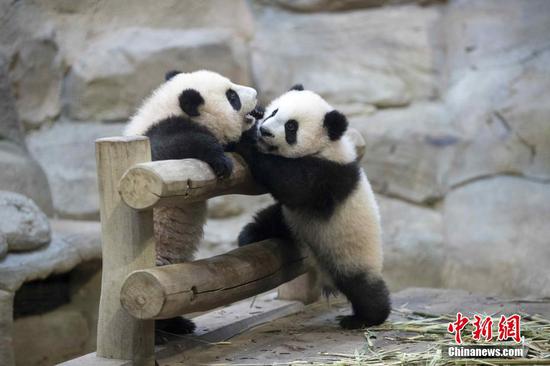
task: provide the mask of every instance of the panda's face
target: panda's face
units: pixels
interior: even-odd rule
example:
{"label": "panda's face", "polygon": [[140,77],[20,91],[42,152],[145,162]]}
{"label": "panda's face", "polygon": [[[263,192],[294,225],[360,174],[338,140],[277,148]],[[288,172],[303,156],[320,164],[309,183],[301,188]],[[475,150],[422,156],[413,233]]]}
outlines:
{"label": "panda's face", "polygon": [[261,151],[272,154],[293,158],[322,154],[326,150],[330,149],[336,144],[347,128],[347,120],[342,114],[335,110],[323,99],[318,95],[308,90],[291,90],[273,101],[266,109],[263,120],[259,122],[258,137],[258,146]]}
{"label": "panda's face", "polygon": [[197,122],[205,126],[223,143],[235,142],[239,140],[241,133],[247,128],[250,121],[246,116],[255,109],[257,93],[255,89],[233,83],[229,79],[211,71],[198,71],[191,73],[180,73],[175,75],[167,81],[167,87],[175,89],[179,106],[183,112]]}
{"label": "panda's face", "polygon": [[247,115],[254,110],[257,102],[256,97],[257,93],[255,89],[237,84],[217,73],[204,70],[189,73],[175,72],[177,71],[167,73],[166,80],[141,107],[130,123],[126,132],[128,134],[142,134],[144,129],[149,128],[151,124],[172,116],[187,115],[194,121],[208,128],[222,144],[238,141],[243,131],[248,128],[251,120]]}

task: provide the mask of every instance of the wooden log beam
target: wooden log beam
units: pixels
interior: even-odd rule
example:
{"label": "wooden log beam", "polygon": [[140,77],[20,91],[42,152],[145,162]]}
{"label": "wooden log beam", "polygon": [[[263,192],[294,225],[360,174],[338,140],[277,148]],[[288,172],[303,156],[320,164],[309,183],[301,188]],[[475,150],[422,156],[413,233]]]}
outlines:
{"label": "wooden log beam", "polygon": [[289,244],[279,240],[270,239],[233,250],[225,254],[202,260],[135,271],[128,275],[121,289],[120,297],[122,306],[130,314],[139,319],[155,319],[168,318],[192,312],[208,310],[256,295],[274,288],[308,271],[307,258]]}
{"label": "wooden log beam", "polygon": [[[195,159],[171,160],[150,162],[138,164],[129,169],[120,180],[118,189],[123,201],[129,206],[138,210],[146,210],[155,207],[174,207],[193,202],[203,201],[216,196],[227,194],[241,194],[254,195],[266,193],[263,188],[255,184],[243,159],[238,154],[229,154],[234,164],[234,171],[228,179],[218,179],[206,163]],[[365,143],[360,133],[351,128],[347,134],[355,144],[359,159],[363,156]]]}
{"label": "wooden log beam", "polygon": [[119,183],[119,192],[124,202],[129,206],[138,210],[145,210],[157,207],[176,207],[193,202],[204,201],[214,196],[233,193],[251,195],[265,193],[262,189],[255,185],[243,159],[236,154],[228,154],[233,161],[234,169],[230,177],[226,179],[218,179],[211,170],[207,163],[196,159],[168,160],[137,164],[126,172]]}

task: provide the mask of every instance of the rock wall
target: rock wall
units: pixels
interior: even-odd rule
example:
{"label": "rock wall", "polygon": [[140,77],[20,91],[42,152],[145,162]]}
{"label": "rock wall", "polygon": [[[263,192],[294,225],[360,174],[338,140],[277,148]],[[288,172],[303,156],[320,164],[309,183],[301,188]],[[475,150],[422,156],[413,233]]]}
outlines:
{"label": "rock wall", "polygon": [[[165,1],[158,3],[139,1],[20,1],[1,4],[0,48],[9,60],[9,77],[31,151],[45,169],[52,188],[55,214],[66,218],[97,218],[97,197],[92,139],[117,133],[142,98],[161,81],[165,70],[210,68],[257,88],[264,103],[298,81],[318,92],[349,116],[352,126],[362,131],[368,145],[363,164],[380,198],[386,249],[386,273],[393,287],[416,286],[458,287],[513,296],[550,296],[547,264],[550,259],[548,224],[550,201],[550,10],[549,1],[483,0],[423,1],[401,0],[303,0]],[[221,208],[211,220],[225,220],[219,216],[251,214],[234,200],[225,212],[223,202],[210,206]],[[224,235],[234,238],[230,229]]]}
{"label": "rock wall", "polygon": [[25,140],[25,135],[17,111],[15,99],[11,89],[11,81],[9,75],[8,60],[0,53],[0,173],[0,190],[20,193],[30,198],[45,212],[49,215],[53,214],[52,199],[48,182],[45,174],[41,167],[29,154]]}

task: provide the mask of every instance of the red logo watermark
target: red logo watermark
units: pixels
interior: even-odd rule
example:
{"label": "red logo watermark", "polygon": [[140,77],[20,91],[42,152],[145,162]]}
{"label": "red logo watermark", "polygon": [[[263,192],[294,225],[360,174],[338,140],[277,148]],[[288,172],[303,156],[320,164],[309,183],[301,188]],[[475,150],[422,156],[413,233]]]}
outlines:
{"label": "red logo watermark", "polygon": [[[479,315],[474,315],[474,319],[471,320],[458,311],[455,321],[448,324],[448,332],[454,334],[455,341],[458,345],[462,343],[461,333],[467,325],[471,323],[475,329],[472,332],[472,338],[477,341],[484,339],[485,341],[489,341],[493,340],[493,320],[490,316],[486,316],[483,318]],[[507,317],[502,314],[498,322],[498,340],[501,341],[513,340],[517,343],[521,343],[521,318],[517,313]]]}

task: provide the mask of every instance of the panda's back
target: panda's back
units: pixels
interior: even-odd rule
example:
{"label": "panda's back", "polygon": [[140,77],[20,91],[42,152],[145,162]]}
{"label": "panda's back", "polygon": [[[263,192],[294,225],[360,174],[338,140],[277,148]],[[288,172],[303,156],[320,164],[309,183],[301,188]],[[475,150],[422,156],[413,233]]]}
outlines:
{"label": "panda's back", "polygon": [[327,219],[314,214],[302,211],[295,211],[283,206],[283,214],[287,223],[296,239],[301,244],[307,244],[314,252],[327,258],[334,258],[331,263],[337,263],[340,269],[344,271],[351,270],[362,270],[369,269],[380,273],[382,265],[381,233],[379,211],[373,192],[365,174],[361,170],[359,182],[352,192],[339,204]]}

